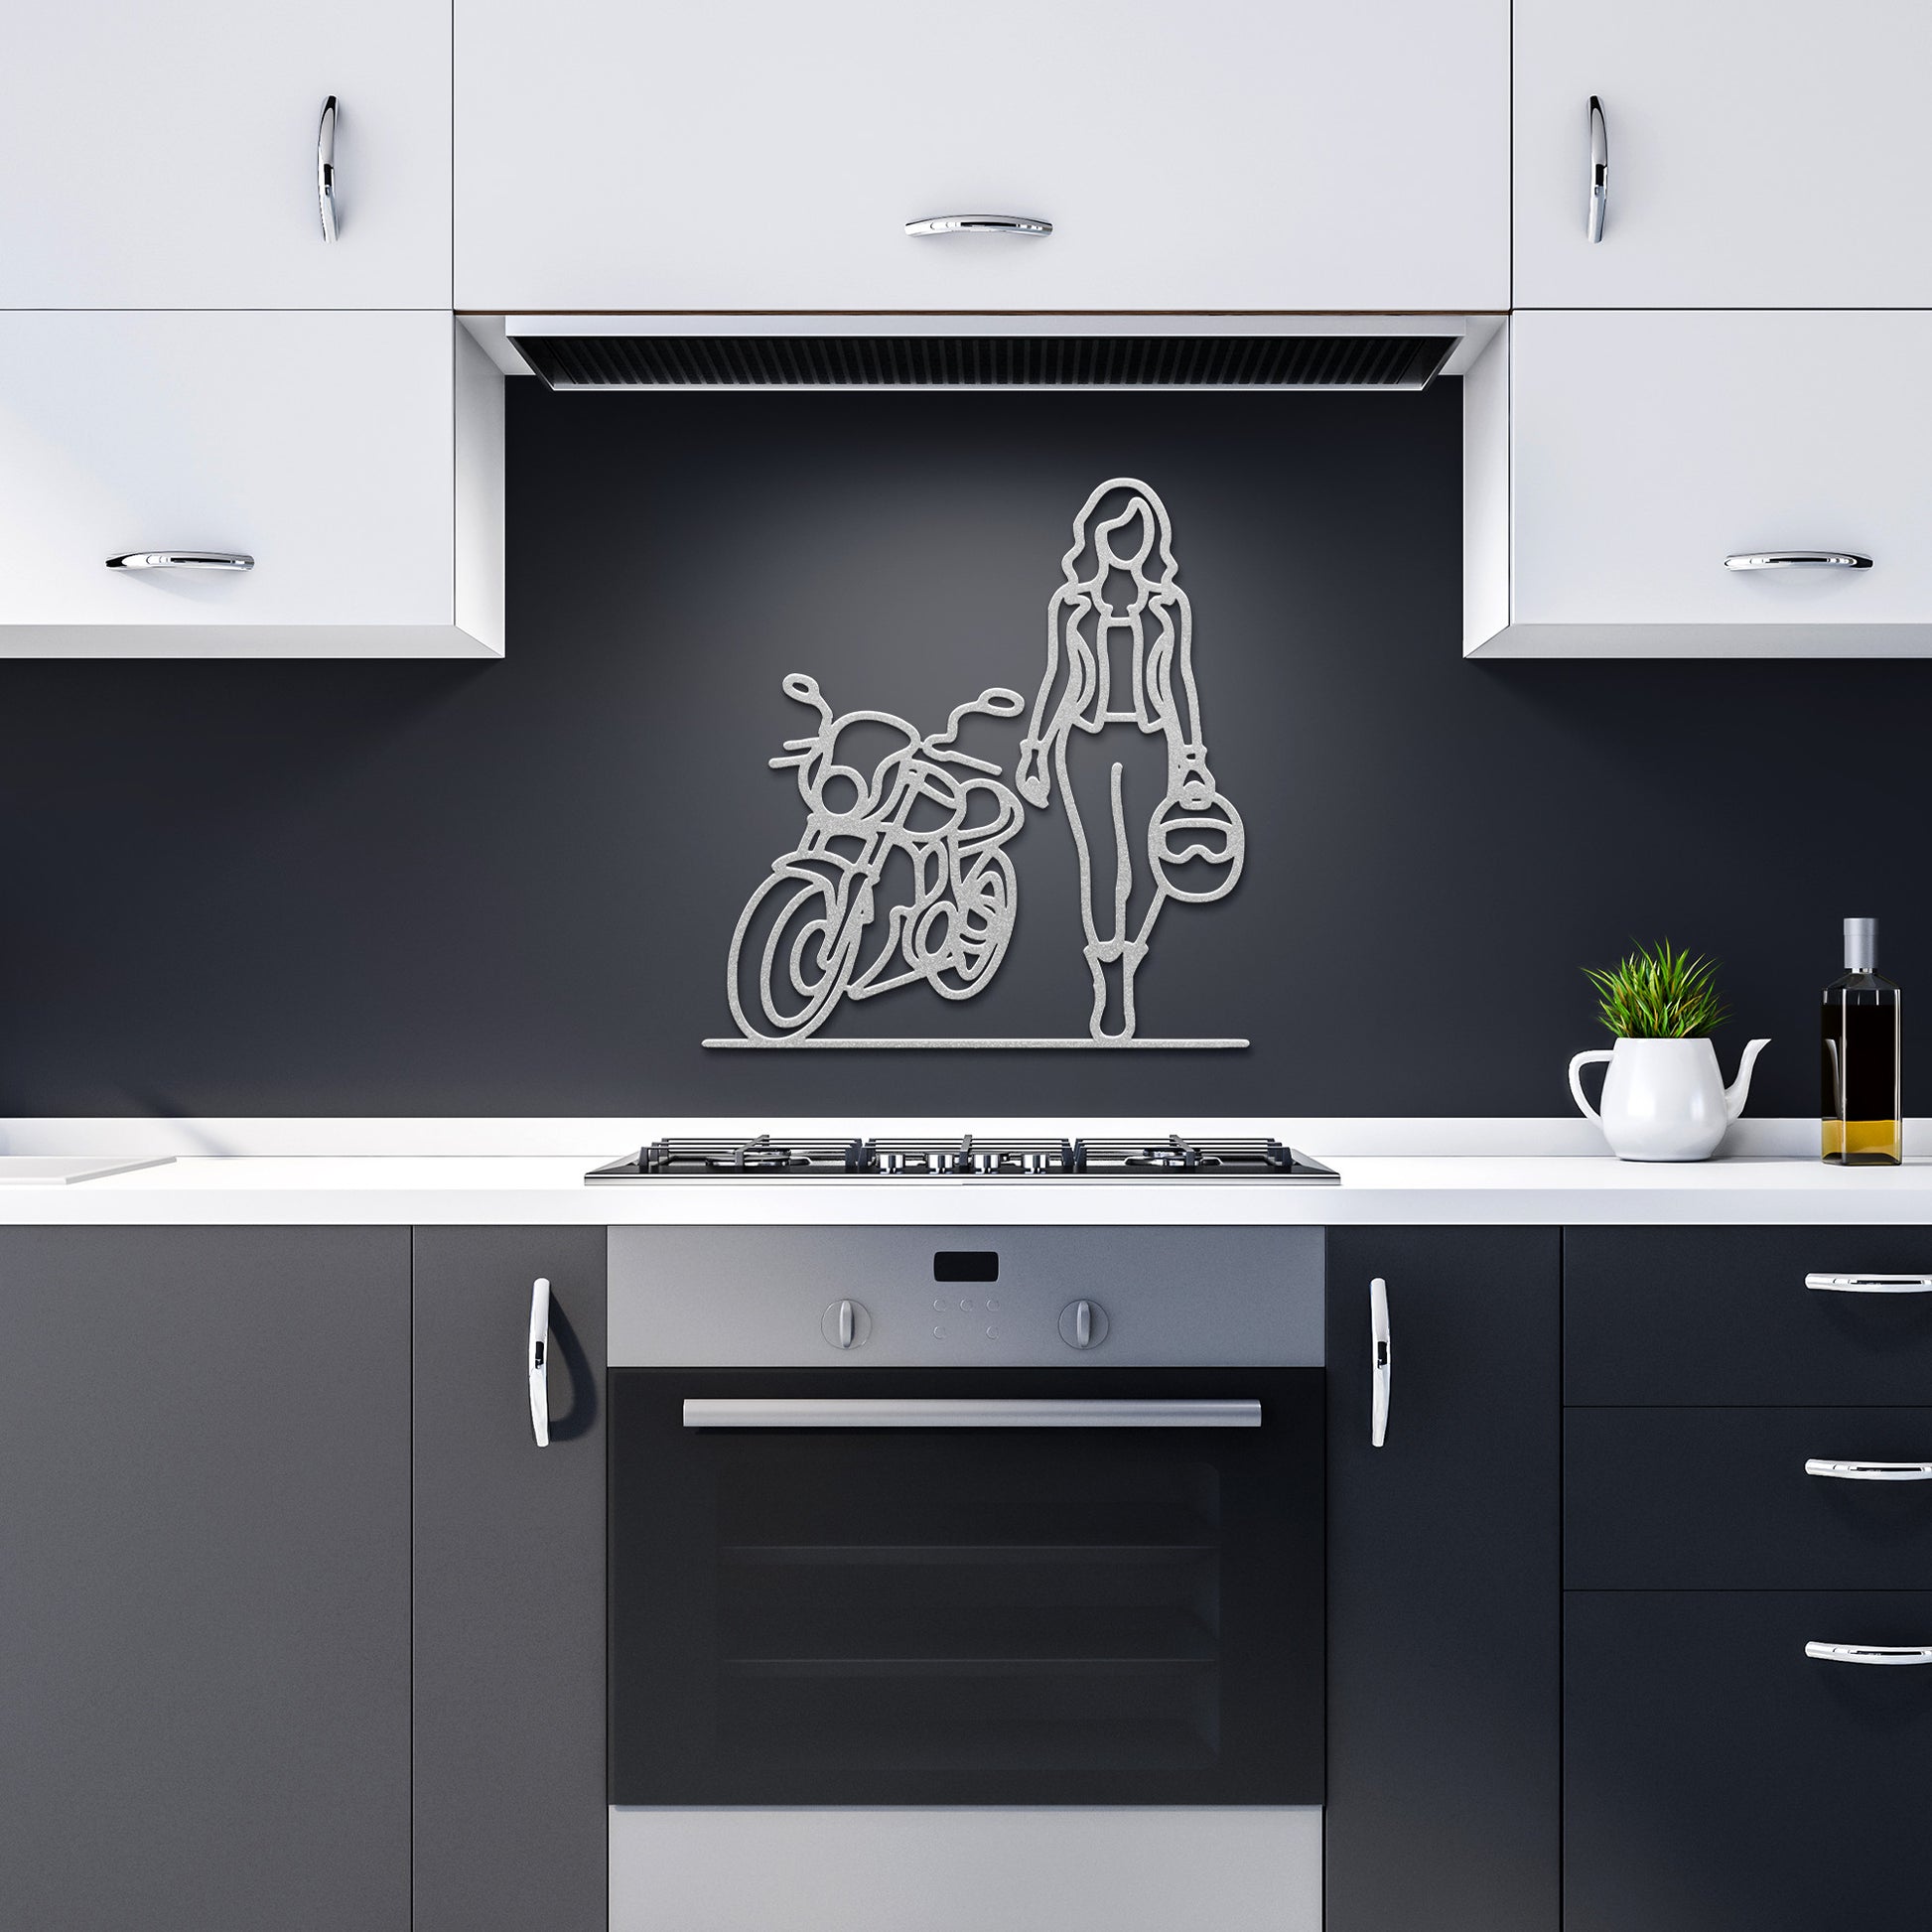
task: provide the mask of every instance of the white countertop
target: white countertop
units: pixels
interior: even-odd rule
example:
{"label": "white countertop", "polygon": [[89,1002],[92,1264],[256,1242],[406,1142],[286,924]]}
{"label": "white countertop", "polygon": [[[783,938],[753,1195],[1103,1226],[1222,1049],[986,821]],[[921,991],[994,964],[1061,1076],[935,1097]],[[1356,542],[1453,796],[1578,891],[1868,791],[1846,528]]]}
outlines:
{"label": "white countertop", "polygon": [[794,1223],[1071,1224],[1932,1224],[1932,1159],[1893,1170],[1834,1170],[1812,1159],[1746,1157],[1680,1166],[1624,1164],[1605,1157],[1404,1156],[1316,1154],[1343,1175],[1339,1187],[1213,1181],[780,1180],[586,1186],[582,1175],[617,1153],[608,1143],[577,1154],[200,1157],[75,1184],[0,1187],[0,1224],[779,1224]]}

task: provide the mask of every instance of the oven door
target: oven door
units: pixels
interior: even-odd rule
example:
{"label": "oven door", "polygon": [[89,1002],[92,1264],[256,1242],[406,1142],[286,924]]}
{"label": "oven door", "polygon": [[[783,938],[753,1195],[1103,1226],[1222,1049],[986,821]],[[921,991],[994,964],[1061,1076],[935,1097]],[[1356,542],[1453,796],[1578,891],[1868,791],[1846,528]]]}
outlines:
{"label": "oven door", "polygon": [[610,1374],[611,1801],[615,1807],[1313,1806],[1321,1803],[1323,1773],[1322,1373],[1318,1368],[1106,1371],[614,1369]]}

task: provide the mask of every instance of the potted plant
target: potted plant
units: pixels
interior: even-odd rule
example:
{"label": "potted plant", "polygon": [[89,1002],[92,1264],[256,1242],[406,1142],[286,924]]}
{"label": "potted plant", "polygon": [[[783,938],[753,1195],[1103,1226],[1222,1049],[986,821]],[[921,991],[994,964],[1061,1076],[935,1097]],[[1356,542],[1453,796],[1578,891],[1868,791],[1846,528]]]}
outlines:
{"label": "potted plant", "polygon": [[[1745,1046],[1735,1083],[1725,1089],[1709,1035],[1728,1017],[1716,985],[1716,962],[1692,957],[1666,940],[1654,948],[1639,947],[1610,970],[1584,969],[1598,996],[1600,1019],[1616,1039],[1613,1048],[1579,1052],[1570,1063],[1570,1087],[1579,1107],[1600,1125],[1610,1149],[1620,1160],[1697,1161],[1712,1156],[1745,1103],[1754,1060],[1769,1040],[1753,1039]],[[1585,1095],[1580,1072],[1587,1064],[1606,1061],[1600,1109],[1591,1107]]]}

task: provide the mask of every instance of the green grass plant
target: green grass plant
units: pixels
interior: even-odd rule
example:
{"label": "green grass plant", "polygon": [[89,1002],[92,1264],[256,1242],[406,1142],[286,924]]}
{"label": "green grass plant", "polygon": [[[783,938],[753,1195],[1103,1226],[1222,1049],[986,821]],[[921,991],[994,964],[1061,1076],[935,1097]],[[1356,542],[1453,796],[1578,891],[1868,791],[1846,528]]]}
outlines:
{"label": "green grass plant", "polygon": [[1716,987],[1717,963],[1700,956],[1694,959],[1666,939],[1654,949],[1640,946],[1609,970],[1583,969],[1598,996],[1600,1021],[1614,1036],[1641,1038],[1704,1037],[1728,1018],[1728,1012]]}

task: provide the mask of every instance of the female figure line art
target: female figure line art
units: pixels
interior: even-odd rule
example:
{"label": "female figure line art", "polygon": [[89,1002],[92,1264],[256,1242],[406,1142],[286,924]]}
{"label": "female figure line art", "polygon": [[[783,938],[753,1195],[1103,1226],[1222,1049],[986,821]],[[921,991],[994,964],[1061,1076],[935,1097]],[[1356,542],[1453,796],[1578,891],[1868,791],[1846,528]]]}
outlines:
{"label": "female figure line art", "polygon": [[[818,731],[785,744],[785,755],[768,760],[773,769],[795,767],[808,822],[796,846],[777,859],[739,916],[727,967],[732,1018],[747,1038],[777,1036],[781,1043],[810,1037],[843,1000],[861,1001],[921,980],[947,1000],[966,1000],[983,989],[1000,965],[1013,931],[1018,884],[1005,846],[1024,820],[1021,804],[999,777],[1000,767],[955,749],[961,722],[971,714],[1016,718],[1025,707],[1021,693],[996,686],[951,711],[945,731],[924,736],[894,714],[859,710],[835,717],[814,678],[794,673],[782,679],[784,694],[818,712]],[[859,726],[878,726],[901,741],[868,772],[840,759],[840,735]],[[893,860],[906,861],[903,895],[888,913],[882,934],[874,930],[881,885]]]}
{"label": "female figure line art", "polygon": [[[1245,826],[1209,769],[1192,659],[1192,610],[1177,577],[1168,512],[1154,489],[1135,478],[1114,478],[1094,488],[1077,516],[1047,613],[1046,661],[1010,789],[996,764],[957,749],[961,723],[970,716],[1018,720],[1027,708],[1021,692],[993,686],[952,710],[944,730],[927,735],[886,711],[833,712],[814,678],[795,672],[781,680],[785,696],[816,711],[817,730],[787,742],[771,768],[794,770],[807,821],[794,847],[775,859],[738,917],[727,964],[728,1002],[741,1037],[706,1041],[706,1046],[1246,1046],[1246,1039],[1139,1038],[1135,983],[1167,903],[1209,904],[1231,893],[1245,865]],[[1006,959],[1018,912],[1018,878],[1007,848],[1032,808],[1047,812],[1057,798],[1074,842],[1091,1010],[1085,1038],[814,1038],[838,1008],[920,982],[950,1002],[984,992]],[[873,758],[855,747],[884,733],[889,750]]]}
{"label": "female figure line art", "polygon": [[[1192,613],[1187,594],[1178,586],[1168,511],[1152,487],[1136,479],[1118,477],[1096,486],[1079,513],[1047,616],[1046,666],[1015,776],[1026,802],[1043,810],[1056,789],[1077,851],[1093,1039],[1131,1039],[1136,1034],[1135,980],[1166,902],[1210,903],[1231,893],[1245,862],[1245,830],[1236,809],[1219,791],[1207,761],[1192,662]],[[1132,734],[1164,741],[1166,785],[1146,815],[1126,797],[1125,766],[1114,747]],[[1101,865],[1096,868],[1081,791],[1095,764],[1103,771],[1109,811],[1098,827]]]}

